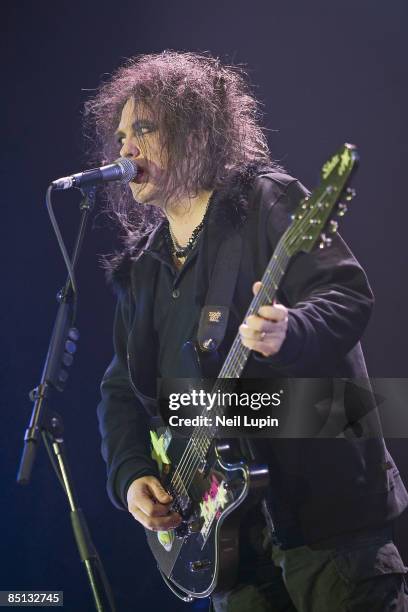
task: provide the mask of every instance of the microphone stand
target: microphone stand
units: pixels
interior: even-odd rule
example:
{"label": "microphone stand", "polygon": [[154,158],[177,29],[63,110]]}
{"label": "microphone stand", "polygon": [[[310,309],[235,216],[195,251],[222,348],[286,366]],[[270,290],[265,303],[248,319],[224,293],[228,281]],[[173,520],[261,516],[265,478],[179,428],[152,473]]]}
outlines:
{"label": "microphone stand", "polygon": [[[39,440],[41,434],[53,467],[68,499],[72,529],[82,563],[84,563],[96,610],[100,612],[116,611],[112,592],[101,561],[91,537],[84,514],[78,504],[64,447],[62,416],[48,408],[48,399],[53,389],[63,391],[69,373],[63,366],[69,367],[72,363],[79,334],[78,330],[72,326],[75,318],[75,297],[69,275],[65,287],[58,292],[57,299],[59,306],[40,382],[29,394],[31,400],[34,404],[29,425],[25,433],[23,451],[17,477],[18,484],[29,484]],[[81,248],[89,214],[94,205],[96,188],[92,185],[81,189],[83,197],[80,204],[81,218],[72,260],[72,267],[74,270]]]}

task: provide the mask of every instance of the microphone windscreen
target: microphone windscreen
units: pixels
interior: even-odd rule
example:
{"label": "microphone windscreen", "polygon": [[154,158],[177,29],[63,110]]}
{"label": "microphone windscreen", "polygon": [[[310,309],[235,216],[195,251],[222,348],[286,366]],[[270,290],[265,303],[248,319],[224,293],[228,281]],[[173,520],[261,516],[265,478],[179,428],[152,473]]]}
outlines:
{"label": "microphone windscreen", "polygon": [[135,178],[138,172],[138,168],[136,164],[127,158],[120,158],[113,162],[120,166],[122,170],[122,175],[121,182],[128,182]]}

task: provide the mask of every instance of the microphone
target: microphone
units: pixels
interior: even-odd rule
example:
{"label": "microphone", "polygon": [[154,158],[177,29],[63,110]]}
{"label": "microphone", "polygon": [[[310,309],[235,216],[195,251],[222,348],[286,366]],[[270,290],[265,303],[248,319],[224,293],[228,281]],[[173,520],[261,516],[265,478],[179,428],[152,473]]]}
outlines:
{"label": "microphone", "polygon": [[135,178],[138,172],[138,166],[127,158],[119,158],[112,163],[98,168],[92,169],[55,180],[51,184],[52,188],[56,190],[62,190],[69,189],[73,187],[80,187],[91,184],[97,184],[103,182],[119,180],[123,182],[128,182]]}

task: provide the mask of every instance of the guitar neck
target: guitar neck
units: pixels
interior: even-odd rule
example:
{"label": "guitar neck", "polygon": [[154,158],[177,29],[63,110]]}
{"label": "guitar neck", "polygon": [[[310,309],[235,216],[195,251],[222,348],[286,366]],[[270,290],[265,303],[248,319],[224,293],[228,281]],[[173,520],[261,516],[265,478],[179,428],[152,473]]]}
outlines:
{"label": "guitar neck", "polygon": [[[256,314],[261,306],[267,304],[272,304],[276,296],[281,281],[286,271],[289,264],[290,258],[284,247],[285,234],[279,242],[261,280],[262,285],[260,291],[253,299],[245,315],[245,320],[249,315]],[[238,332],[231,347],[218,377],[219,379],[236,378],[240,377],[249,357],[250,350],[242,344],[239,332]]]}

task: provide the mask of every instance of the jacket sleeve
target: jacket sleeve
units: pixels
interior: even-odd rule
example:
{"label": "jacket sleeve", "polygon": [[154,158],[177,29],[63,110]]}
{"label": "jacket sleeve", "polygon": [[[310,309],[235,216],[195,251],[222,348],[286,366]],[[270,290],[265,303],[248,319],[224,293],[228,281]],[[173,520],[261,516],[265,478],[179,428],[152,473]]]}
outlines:
{"label": "jacket sleeve", "polygon": [[[372,292],[363,270],[339,235],[335,233],[331,246],[323,249],[315,248],[309,253],[298,253],[290,263],[278,294],[278,300],[289,308],[287,335],[278,354],[265,358],[257,354],[257,359],[266,362],[281,374],[288,376],[313,377],[339,375],[338,365],[359,341],[367,325],[374,301]],[[267,229],[270,248],[275,248],[283,232],[289,224],[290,216],[307,192],[298,181],[292,181],[287,188],[269,209],[267,215]]]}
{"label": "jacket sleeve", "polygon": [[115,311],[113,337],[114,347],[114,356],[104,375],[101,385],[101,394],[102,398],[97,408],[97,413],[102,441],[101,449],[103,457],[107,465],[107,488],[110,499],[118,508],[127,509],[126,496],[128,487],[135,478],[147,475],[159,476],[156,465],[150,456],[150,450],[148,418],[144,408],[133,392],[129,378],[127,362],[127,343],[130,321],[130,290],[119,296]]}

